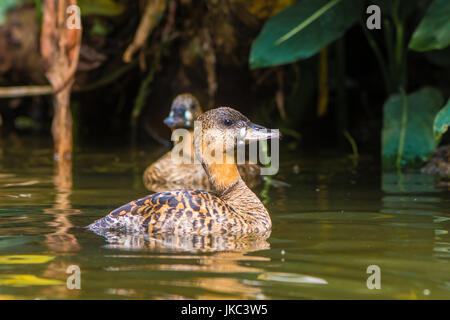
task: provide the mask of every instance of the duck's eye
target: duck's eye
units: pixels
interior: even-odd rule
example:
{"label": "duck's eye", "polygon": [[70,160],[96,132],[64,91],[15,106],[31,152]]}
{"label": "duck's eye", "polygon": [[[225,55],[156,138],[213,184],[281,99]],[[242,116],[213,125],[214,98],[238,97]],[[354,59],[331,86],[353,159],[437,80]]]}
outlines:
{"label": "duck's eye", "polygon": [[232,120],[228,119],[226,119],[225,118],[224,123],[226,126],[230,126],[232,124]]}

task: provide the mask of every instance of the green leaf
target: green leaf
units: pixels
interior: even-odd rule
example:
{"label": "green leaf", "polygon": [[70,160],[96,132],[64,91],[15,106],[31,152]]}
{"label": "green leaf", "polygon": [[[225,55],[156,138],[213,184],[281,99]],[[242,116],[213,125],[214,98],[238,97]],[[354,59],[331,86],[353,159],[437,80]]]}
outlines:
{"label": "green leaf", "polygon": [[42,24],[42,20],[43,12],[42,10],[43,0],[34,0],[35,8],[38,19],[40,25]]}
{"label": "green leaf", "polygon": [[7,13],[12,9],[16,7],[20,4],[26,1],[24,0],[1,0],[0,3],[0,26],[6,21]]}
{"label": "green leaf", "polygon": [[283,10],[268,20],[260,33],[252,45],[249,62],[251,68],[257,68],[283,64],[310,57],[344,34],[346,30],[352,26],[361,17],[362,9],[362,1],[358,0],[305,0],[296,3]]}
{"label": "green leaf", "polygon": [[434,120],[433,126],[433,130],[434,136],[436,140],[439,140],[446,131],[447,131],[450,124],[450,99],[449,99],[446,104],[437,114]]}
{"label": "green leaf", "polygon": [[440,49],[447,47],[450,43],[450,0],[434,0],[428,9],[424,17],[415,31],[409,43],[409,48],[416,51],[424,51]]}
{"label": "green leaf", "polygon": [[81,15],[92,15],[111,16],[120,15],[124,10],[124,6],[115,2],[112,0],[78,0],[78,6],[80,7]]}
{"label": "green leaf", "polygon": [[395,94],[390,96],[384,105],[382,137],[382,157],[384,169],[400,168],[404,166],[413,166],[421,164],[427,160],[438,144],[438,141],[434,139],[433,130],[433,122],[436,114],[444,103],[443,98],[439,91],[433,88],[424,88],[409,95],[403,94]]}

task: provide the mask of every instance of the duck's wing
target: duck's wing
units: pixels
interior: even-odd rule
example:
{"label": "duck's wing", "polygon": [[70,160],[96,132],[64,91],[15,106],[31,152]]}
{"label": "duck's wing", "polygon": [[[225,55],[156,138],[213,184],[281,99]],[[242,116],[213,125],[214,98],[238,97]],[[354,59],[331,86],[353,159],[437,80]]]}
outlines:
{"label": "duck's wing", "polygon": [[108,230],[121,230],[134,232],[155,233],[169,232],[179,234],[194,232],[200,234],[215,233],[222,232],[221,227],[226,223],[231,223],[235,224],[240,222],[232,220],[234,212],[229,206],[218,197],[211,193],[200,190],[181,190],[175,191],[156,193],[146,197],[129,203],[121,207],[110,212],[107,216],[96,221],[87,227],[92,231],[101,234]]}

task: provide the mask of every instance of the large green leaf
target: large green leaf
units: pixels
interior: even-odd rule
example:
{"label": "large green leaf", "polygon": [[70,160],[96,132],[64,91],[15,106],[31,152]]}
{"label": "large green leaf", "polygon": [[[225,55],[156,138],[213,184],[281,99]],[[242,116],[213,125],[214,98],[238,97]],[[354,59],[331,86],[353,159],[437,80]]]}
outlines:
{"label": "large green leaf", "polygon": [[424,17],[415,31],[410,41],[409,46],[412,49],[416,51],[424,51],[440,49],[447,47],[450,43],[450,0],[434,0],[428,9]]}
{"label": "large green leaf", "polygon": [[450,99],[449,99],[446,104],[437,114],[434,120],[433,126],[433,130],[434,136],[436,140],[440,139],[445,132],[447,131],[450,124]]}
{"label": "large green leaf", "polygon": [[361,17],[362,9],[362,1],[358,0],[303,0],[292,5],[277,14],[268,20],[260,33],[252,45],[250,56],[250,68],[256,68],[265,67],[293,62],[299,59],[304,59],[310,57],[341,36]]}
{"label": "large green leaf", "polygon": [[25,1],[26,0],[1,0],[0,3],[0,27],[6,20],[6,19],[8,11],[14,8]]}
{"label": "large green leaf", "polygon": [[424,88],[409,95],[403,94],[395,94],[390,96],[384,105],[382,137],[382,151],[383,169],[399,168],[405,166],[412,166],[420,164],[427,160],[436,147],[439,141],[434,139],[433,130],[433,123],[436,114],[442,106],[444,101],[440,92],[432,88]]}

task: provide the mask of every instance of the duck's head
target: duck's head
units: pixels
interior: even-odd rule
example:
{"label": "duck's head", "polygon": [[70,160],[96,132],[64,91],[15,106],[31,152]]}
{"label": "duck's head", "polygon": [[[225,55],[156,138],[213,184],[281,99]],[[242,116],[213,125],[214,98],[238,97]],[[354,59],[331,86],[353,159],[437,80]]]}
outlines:
{"label": "duck's head", "polygon": [[[194,132],[195,140],[195,147],[196,155],[210,163],[206,158],[211,155],[210,151],[213,150],[213,152],[221,151],[224,153],[231,149],[235,149],[237,145],[243,144],[247,142],[279,138],[280,135],[278,130],[269,130],[261,126],[252,123],[249,119],[239,112],[229,107],[220,107],[205,112],[197,118],[200,131],[196,127]],[[219,156],[217,159],[224,159],[218,155],[212,154],[213,157]],[[202,151],[200,155],[200,150]]]}
{"label": "duck's head", "polygon": [[163,121],[169,128],[174,129],[181,128],[192,129],[194,124],[194,120],[201,114],[202,114],[202,110],[198,101],[192,94],[186,93],[177,96],[173,101],[171,107],[169,116]]}

